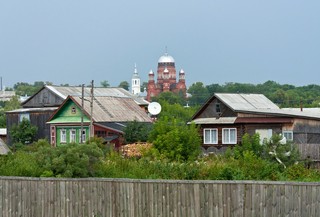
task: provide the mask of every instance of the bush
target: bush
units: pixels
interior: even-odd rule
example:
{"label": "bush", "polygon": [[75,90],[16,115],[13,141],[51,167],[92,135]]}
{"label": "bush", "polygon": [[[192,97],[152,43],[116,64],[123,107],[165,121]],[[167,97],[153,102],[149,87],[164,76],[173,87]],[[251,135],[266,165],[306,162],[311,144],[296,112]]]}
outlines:
{"label": "bush", "polygon": [[200,155],[200,150],[201,140],[198,133],[198,128],[193,124],[189,125],[181,124],[177,123],[177,121],[168,122],[168,119],[158,120],[155,124],[153,129],[150,134],[150,139],[154,146],[159,152],[163,156],[168,159],[172,161],[181,161],[194,160]]}
{"label": "bush", "polygon": [[145,142],[147,141],[149,133],[151,129],[152,125],[148,123],[144,123],[135,121],[128,123],[124,130],[124,135],[125,141],[126,143]]}

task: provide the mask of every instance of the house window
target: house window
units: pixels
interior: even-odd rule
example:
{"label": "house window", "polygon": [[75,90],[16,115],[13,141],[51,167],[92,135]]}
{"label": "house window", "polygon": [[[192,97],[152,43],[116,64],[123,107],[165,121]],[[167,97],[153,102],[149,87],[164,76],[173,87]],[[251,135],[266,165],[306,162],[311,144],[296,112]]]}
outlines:
{"label": "house window", "polygon": [[293,141],[293,131],[283,131],[283,135],[286,139],[288,141]]}
{"label": "house window", "polygon": [[66,130],[65,129],[61,129],[60,132],[60,142],[62,143],[66,143]]}
{"label": "house window", "polygon": [[[80,137],[80,143],[82,141],[83,142],[87,141],[86,140],[86,130],[82,130],[82,134],[81,132],[81,128],[79,132],[81,133],[79,133]],[[81,136],[82,136],[82,140],[81,141]]]}
{"label": "house window", "polygon": [[217,144],[218,142],[218,130],[216,129],[204,129],[204,144]]}
{"label": "house window", "polygon": [[215,106],[216,113],[221,113],[220,103],[216,103]]}
{"label": "house window", "polygon": [[74,114],[76,113],[76,108],[74,107],[71,108],[71,113]]}
{"label": "house window", "polygon": [[271,139],[272,135],[272,129],[256,129],[255,131],[258,135],[259,133],[260,140],[260,144],[263,144],[265,141],[269,141]]}
{"label": "house window", "polygon": [[71,131],[70,129],[70,142],[73,143],[71,142],[76,142],[76,130],[72,129]]}
{"label": "house window", "polygon": [[225,144],[236,144],[237,142],[237,137],[236,128],[223,128],[222,131],[222,143]]}
{"label": "house window", "polygon": [[30,114],[28,113],[23,113],[19,114],[19,122],[22,122],[23,119],[25,119],[29,121],[30,121]]}

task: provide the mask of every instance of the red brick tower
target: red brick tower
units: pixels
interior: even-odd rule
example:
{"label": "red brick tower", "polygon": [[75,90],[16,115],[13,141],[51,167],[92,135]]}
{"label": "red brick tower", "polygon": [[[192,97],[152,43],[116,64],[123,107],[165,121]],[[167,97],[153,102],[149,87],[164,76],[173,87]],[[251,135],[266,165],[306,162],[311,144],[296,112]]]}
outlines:
{"label": "red brick tower", "polygon": [[182,69],[179,73],[179,80],[177,84],[176,77],[175,61],[172,56],[168,55],[168,53],[165,53],[164,55],[160,57],[158,61],[157,78],[157,82],[155,82],[154,78],[154,74],[152,70],[149,73],[149,77],[147,89],[147,100],[150,101],[152,97],[154,97],[163,92],[165,92],[169,91],[181,94],[186,98],[185,72]]}

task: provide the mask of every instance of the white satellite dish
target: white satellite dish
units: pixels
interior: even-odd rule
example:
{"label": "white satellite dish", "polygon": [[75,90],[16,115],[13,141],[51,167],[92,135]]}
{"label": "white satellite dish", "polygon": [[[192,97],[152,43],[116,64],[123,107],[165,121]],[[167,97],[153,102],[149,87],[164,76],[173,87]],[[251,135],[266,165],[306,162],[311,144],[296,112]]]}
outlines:
{"label": "white satellite dish", "polygon": [[148,112],[152,115],[158,115],[161,111],[161,105],[157,102],[153,102],[149,104],[148,107]]}

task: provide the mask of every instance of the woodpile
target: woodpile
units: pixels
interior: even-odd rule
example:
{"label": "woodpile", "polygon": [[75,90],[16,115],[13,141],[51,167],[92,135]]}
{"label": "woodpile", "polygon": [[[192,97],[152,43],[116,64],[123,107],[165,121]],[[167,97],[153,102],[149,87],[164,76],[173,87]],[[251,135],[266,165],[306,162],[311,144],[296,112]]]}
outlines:
{"label": "woodpile", "polygon": [[133,144],[128,144],[120,147],[120,151],[122,154],[123,155],[129,157],[141,157],[143,152],[150,148],[153,145],[150,143],[131,143]]}

